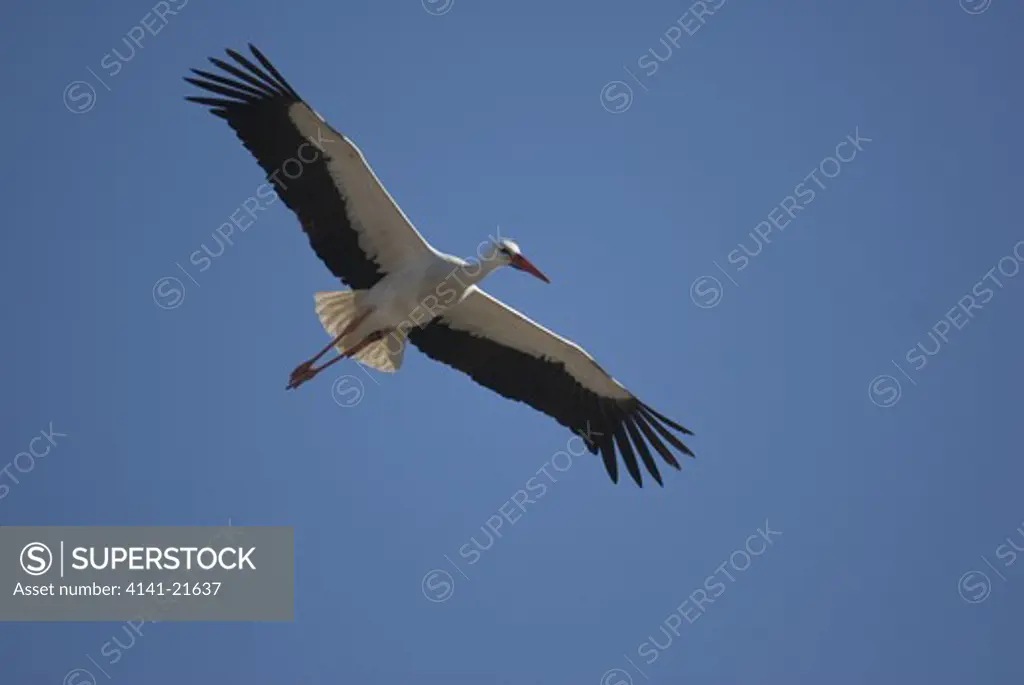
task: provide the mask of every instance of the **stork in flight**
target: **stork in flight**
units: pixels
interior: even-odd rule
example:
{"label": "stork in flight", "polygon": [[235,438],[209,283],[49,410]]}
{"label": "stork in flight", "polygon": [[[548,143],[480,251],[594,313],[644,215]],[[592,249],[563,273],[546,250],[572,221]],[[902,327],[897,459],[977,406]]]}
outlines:
{"label": "stork in flight", "polygon": [[[430,357],[465,373],[478,383],[510,399],[524,402],[579,434],[592,454],[600,454],[612,482],[618,482],[617,452],[637,485],[643,487],[639,460],[661,486],[662,480],[651,448],[677,470],[681,466],[666,443],[685,455],[695,456],[672,431],[691,436],[692,432],[646,405],[600,367],[580,346],[551,332],[477,287],[492,271],[507,265],[549,282],[510,239],[494,241],[492,254],[474,263],[439,252],[421,236],[378,179],[357,147],[309,106],[260,51],[249,44],[255,62],[232,49],[225,52],[235,63],[209,58],[221,74],[192,69],[197,77],[184,80],[219,97],[187,96],[227,122],[266,173],[281,199],[298,217],[314,251],[334,275],[353,290],[315,294],[316,311],[332,342],[293,371],[287,389],[296,388],[341,359],[353,358],[380,371],[393,372],[401,368],[406,340]],[[334,347],[339,355],[318,367],[314,365]]]}

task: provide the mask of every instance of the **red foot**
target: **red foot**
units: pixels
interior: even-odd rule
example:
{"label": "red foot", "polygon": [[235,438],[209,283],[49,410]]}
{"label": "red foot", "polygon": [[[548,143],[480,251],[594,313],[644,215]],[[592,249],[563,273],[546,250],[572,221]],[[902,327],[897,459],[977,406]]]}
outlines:
{"label": "red foot", "polygon": [[289,383],[286,387],[286,390],[297,388],[302,384],[311,379],[320,371],[312,368],[313,362],[307,361],[299,365],[291,374]]}

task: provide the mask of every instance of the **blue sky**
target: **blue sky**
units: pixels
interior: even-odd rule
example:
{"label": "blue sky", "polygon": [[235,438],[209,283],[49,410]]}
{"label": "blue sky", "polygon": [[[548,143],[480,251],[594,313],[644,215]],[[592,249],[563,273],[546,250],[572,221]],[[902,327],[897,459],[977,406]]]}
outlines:
{"label": "blue sky", "polygon": [[[1020,207],[1020,37],[1024,8],[1007,0],[933,0],[763,3],[711,0],[691,11],[687,3],[489,2],[167,1],[160,21],[151,2],[20,4],[0,29],[6,89],[2,278],[5,368],[1,464],[8,464],[43,430],[64,433],[46,456],[3,472],[0,524],[11,525],[281,525],[295,527],[295,623],[147,624],[131,643],[122,623],[0,625],[5,682],[59,683],[71,669],[105,667],[96,682],[393,683],[417,678],[446,683],[910,682],[1019,682],[1024,566],[1008,544],[1024,549],[1019,427],[1024,241]],[[524,406],[509,403],[414,352],[398,376],[372,376],[350,364],[291,393],[283,389],[292,368],[325,343],[311,295],[339,287],[311,252],[293,216],[278,202],[201,271],[189,259],[263,182],[260,170],[222,122],[183,100],[186,70],[249,40],[260,46],[311,105],[356,142],[417,227],[440,249],[467,256],[499,226],[554,282],[549,286],[509,270],[491,277],[488,290],[582,345],[642,399],[694,430],[697,459],[666,475],[665,489],[610,483],[597,457],[581,456],[570,432]],[[486,550],[467,555],[517,491],[544,469],[555,477]],[[100,654],[115,636],[128,646],[114,663]]]}

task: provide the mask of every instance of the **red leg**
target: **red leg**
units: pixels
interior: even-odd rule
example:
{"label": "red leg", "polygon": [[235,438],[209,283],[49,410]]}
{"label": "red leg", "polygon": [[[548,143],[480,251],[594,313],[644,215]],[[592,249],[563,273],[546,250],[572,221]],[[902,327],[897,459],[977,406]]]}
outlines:
{"label": "red leg", "polygon": [[313,357],[297,366],[291,374],[288,388],[295,387],[316,374],[309,375],[313,365],[324,355],[333,348],[346,336],[358,327],[374,309],[372,307],[349,322],[340,334],[333,339],[330,343]]}
{"label": "red leg", "polygon": [[291,389],[299,387],[300,385],[313,378],[318,374],[343,359],[349,358],[354,356],[363,350],[369,344],[380,340],[384,337],[385,332],[379,331],[372,334],[352,348],[332,359],[318,368],[313,368],[310,361],[308,367],[298,369],[294,372],[286,389]]}

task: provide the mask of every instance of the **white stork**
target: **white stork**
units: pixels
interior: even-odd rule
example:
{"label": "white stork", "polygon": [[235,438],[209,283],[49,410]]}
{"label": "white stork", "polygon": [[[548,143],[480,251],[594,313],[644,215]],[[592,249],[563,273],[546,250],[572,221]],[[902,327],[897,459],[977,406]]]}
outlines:
{"label": "white stork", "polygon": [[[295,388],[340,359],[351,357],[379,370],[394,372],[401,366],[406,339],[431,358],[468,374],[473,380],[507,398],[527,403],[579,434],[592,454],[600,453],[611,480],[618,483],[617,450],[637,486],[643,486],[638,458],[658,483],[663,483],[650,447],[677,470],[681,466],[665,442],[690,457],[694,454],[669,429],[691,436],[692,432],[647,406],[601,368],[584,349],[550,331],[476,287],[497,268],[507,265],[549,281],[509,240],[495,241],[493,255],[473,263],[439,252],[424,240],[377,178],[358,148],[309,107],[261,52],[249,44],[257,64],[232,49],[226,52],[236,65],[214,58],[209,59],[223,74],[192,69],[197,77],[184,80],[220,97],[189,97],[185,99],[210,107],[210,113],[226,120],[266,173],[281,199],[298,217],[314,251],[336,277],[353,290],[316,294],[316,312],[333,342],[294,370],[287,389]],[[319,368],[313,365],[334,347],[340,354]]]}

